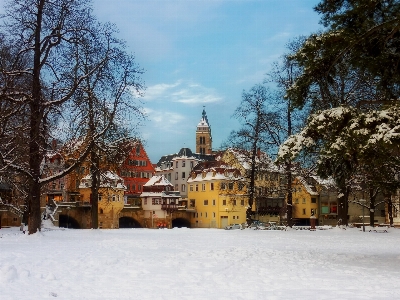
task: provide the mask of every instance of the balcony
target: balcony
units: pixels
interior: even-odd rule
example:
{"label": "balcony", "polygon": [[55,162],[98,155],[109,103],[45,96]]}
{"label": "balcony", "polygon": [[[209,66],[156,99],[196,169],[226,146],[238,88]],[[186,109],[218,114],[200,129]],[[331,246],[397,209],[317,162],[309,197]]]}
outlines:
{"label": "balcony", "polygon": [[258,214],[263,215],[279,215],[280,212],[282,208],[279,206],[271,207],[273,206],[268,206],[266,207],[259,207],[258,210]]}
{"label": "balcony", "polygon": [[168,213],[178,211],[181,206],[180,206],[177,204],[162,204],[161,207],[161,209],[167,211]]}

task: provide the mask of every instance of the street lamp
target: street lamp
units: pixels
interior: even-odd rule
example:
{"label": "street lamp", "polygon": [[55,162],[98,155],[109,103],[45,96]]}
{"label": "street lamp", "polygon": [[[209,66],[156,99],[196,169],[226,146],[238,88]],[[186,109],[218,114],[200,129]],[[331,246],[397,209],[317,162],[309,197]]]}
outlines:
{"label": "street lamp", "polygon": [[365,199],[360,199],[359,202],[363,203],[362,206],[362,212],[363,210],[362,216],[363,228],[363,232],[365,232],[365,228],[364,217],[364,207],[365,207],[364,205],[366,201]]}

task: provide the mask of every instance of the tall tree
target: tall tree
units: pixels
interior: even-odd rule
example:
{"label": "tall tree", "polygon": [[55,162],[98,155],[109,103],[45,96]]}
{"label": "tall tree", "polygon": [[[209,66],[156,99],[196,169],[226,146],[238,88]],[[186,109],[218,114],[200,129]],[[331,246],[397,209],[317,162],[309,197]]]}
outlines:
{"label": "tall tree", "polygon": [[[11,167],[29,177],[28,212],[29,218],[28,222],[29,234],[35,233],[41,227],[40,206],[40,190],[42,185],[50,181],[63,176],[72,170],[88,156],[95,140],[104,136],[106,129],[95,132],[92,136],[86,135],[85,149],[71,166],[53,178],[41,178],[41,165],[48,141],[52,131],[58,129],[63,126],[55,126],[68,119],[73,119],[68,116],[76,112],[70,109],[77,93],[88,77],[92,76],[112,60],[111,51],[101,51],[101,56],[97,56],[89,66],[84,63],[87,54],[96,47],[97,40],[103,43],[105,39],[95,39],[100,34],[92,24],[97,24],[91,13],[89,1],[73,0],[8,0],[4,20],[1,31],[8,43],[14,45],[16,55],[12,59],[10,66],[3,74],[22,78],[26,77],[29,84],[22,95],[16,95],[6,90],[2,93],[15,103],[26,105],[28,122],[26,127],[28,142],[29,163],[25,166],[21,161],[17,163],[18,157],[13,156],[8,158],[15,162]],[[114,39],[107,39],[109,45],[103,47],[110,50],[116,45]]]}
{"label": "tall tree", "polygon": [[[300,116],[305,113],[295,109],[291,100],[286,96],[286,92],[300,74],[300,68],[294,61],[289,59],[289,55],[295,53],[299,48],[304,40],[304,37],[300,37],[288,43],[287,47],[289,51],[289,54],[283,55],[281,62],[275,62],[273,65],[272,71],[267,75],[266,82],[273,83],[277,86],[278,96],[281,100],[284,109],[281,110],[282,118],[282,128],[281,133],[282,139],[288,138],[295,132],[297,132],[299,127],[303,125],[303,122],[298,121],[304,119]],[[287,226],[291,227],[293,224],[293,199],[292,195],[293,173],[295,166],[292,160],[288,158],[284,163],[286,180],[286,220]],[[281,140],[279,140],[278,147],[281,143]]]}
{"label": "tall tree", "polygon": [[244,91],[242,95],[242,101],[235,111],[233,116],[243,125],[239,130],[231,132],[228,143],[235,148],[245,150],[248,155],[246,155],[246,162],[250,167],[246,176],[249,182],[248,191],[249,196],[248,207],[246,214],[247,222],[251,222],[252,207],[255,199],[255,181],[258,172],[262,171],[263,163],[259,158],[258,151],[262,150],[268,153],[275,153],[270,149],[280,144],[281,135],[280,128],[281,121],[280,116],[277,112],[269,111],[267,107],[268,103],[273,101],[273,94],[263,85],[259,84],[254,86],[247,92]]}
{"label": "tall tree", "polygon": [[347,225],[347,199],[350,192],[349,188],[352,184],[354,179],[362,178],[361,182],[368,188],[370,196],[371,217],[375,204],[376,191],[381,190],[387,192],[392,192],[398,188],[400,183],[395,174],[399,173],[400,162],[398,156],[400,141],[396,132],[400,122],[398,117],[399,107],[393,107],[380,111],[372,111],[361,113],[356,108],[344,107],[339,107],[317,113],[310,116],[306,125],[301,132],[290,137],[280,148],[278,159],[284,161],[289,157],[293,159],[302,151],[315,151],[316,148],[319,153],[319,158],[317,166],[317,174],[325,178],[330,176],[335,180],[340,190],[338,207],[339,218]]}
{"label": "tall tree", "polygon": [[[293,58],[303,69],[302,73],[287,93],[297,106],[303,105],[315,91],[314,87],[318,88],[318,102],[326,101],[333,106],[319,108],[324,109],[341,105],[354,103],[355,101],[394,100],[400,96],[399,82],[400,78],[400,17],[400,5],[398,1],[392,0],[345,0],[337,1],[323,0],[314,9],[322,15],[321,23],[325,26],[326,31],[310,35]],[[338,98],[333,93],[335,77],[352,82]]]}

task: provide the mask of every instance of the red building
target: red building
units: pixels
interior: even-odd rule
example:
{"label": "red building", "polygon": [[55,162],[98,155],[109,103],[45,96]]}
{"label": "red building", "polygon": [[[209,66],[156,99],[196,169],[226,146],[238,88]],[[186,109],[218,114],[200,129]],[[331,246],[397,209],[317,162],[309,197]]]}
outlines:
{"label": "red building", "polygon": [[118,172],[120,177],[122,177],[127,188],[125,192],[125,203],[137,206],[141,206],[140,194],[143,192],[143,187],[153,175],[156,172],[145,150],[140,142],[138,142],[135,147],[131,150],[127,158],[124,162],[120,167]]}

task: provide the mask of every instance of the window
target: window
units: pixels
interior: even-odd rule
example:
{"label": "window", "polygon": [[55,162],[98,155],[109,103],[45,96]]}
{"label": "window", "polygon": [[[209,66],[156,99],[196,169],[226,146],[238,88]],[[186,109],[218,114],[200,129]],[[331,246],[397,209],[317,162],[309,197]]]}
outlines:
{"label": "window", "polygon": [[195,191],[198,191],[199,189],[198,184],[196,184],[195,187]]}
{"label": "window", "polygon": [[208,200],[204,200],[204,205],[207,206],[208,204]]}
{"label": "window", "polygon": [[226,184],[225,183],[221,183],[220,186],[220,187],[221,190],[225,190],[226,188]]}
{"label": "window", "polygon": [[236,219],[239,220],[239,216],[236,216]]}
{"label": "window", "polygon": [[205,213],[205,217],[207,218],[208,217],[208,213],[206,211]]}
{"label": "window", "polygon": [[311,203],[316,203],[316,198],[314,197],[311,198]]}
{"label": "window", "polygon": [[304,197],[302,200],[303,205],[304,204],[306,204],[306,199]]}
{"label": "window", "polygon": [[134,184],[132,184],[131,189],[134,191],[136,187]]}
{"label": "window", "polygon": [[181,186],[181,191],[184,192],[186,191],[186,186],[187,185],[183,184]]}
{"label": "window", "polygon": [[138,185],[138,190],[141,191],[142,187],[141,185]]}
{"label": "window", "polygon": [[101,214],[103,214],[103,209],[100,209],[99,212]]}
{"label": "window", "polygon": [[226,206],[226,200],[223,200],[222,203],[223,206]]}
{"label": "window", "polygon": [[238,185],[238,188],[240,191],[243,190],[244,185],[241,181]]}
{"label": "window", "polygon": [[214,198],[212,201],[212,205],[215,206],[216,204],[216,200]]}
{"label": "window", "polygon": [[186,175],[185,177],[185,172],[182,172],[182,179],[185,179]]}
{"label": "window", "polygon": [[190,198],[189,207],[194,208],[195,206],[195,199],[191,199]]}
{"label": "window", "polygon": [[210,190],[214,190],[214,183],[211,182],[210,185]]}
{"label": "window", "polygon": [[178,168],[178,161],[176,161],[176,168]]}
{"label": "window", "polygon": [[159,198],[152,198],[152,205],[161,205],[162,203],[161,199]]}
{"label": "window", "polygon": [[213,212],[213,218],[217,217],[216,216],[215,212]]}
{"label": "window", "polygon": [[178,180],[178,172],[176,172],[175,176],[175,180]]}
{"label": "window", "polygon": [[147,199],[148,198],[144,199],[144,205],[147,205]]}
{"label": "window", "polygon": [[233,190],[234,184],[235,183],[231,182],[229,183],[228,184],[228,188],[229,190]]}
{"label": "window", "polygon": [[99,194],[98,197],[98,201],[102,201],[102,195]]}
{"label": "window", "polygon": [[193,169],[193,165],[194,166],[192,161],[191,163],[190,161],[190,168]]}
{"label": "window", "polygon": [[185,167],[185,161],[182,161],[182,167]]}
{"label": "window", "polygon": [[232,203],[235,207],[236,205],[236,200],[232,200]]}
{"label": "window", "polygon": [[188,190],[193,191],[193,185],[190,185],[190,189]]}
{"label": "window", "polygon": [[244,206],[244,200],[241,200],[241,206]]}
{"label": "window", "polygon": [[206,189],[206,184],[202,184],[202,191],[205,191]]}
{"label": "window", "polygon": [[237,217],[233,216],[233,220],[234,219]]}
{"label": "window", "polygon": [[295,198],[295,204],[299,204],[299,199],[297,198]]}
{"label": "window", "polygon": [[175,184],[175,186],[174,190],[177,191],[178,191],[178,184]]}
{"label": "window", "polygon": [[168,181],[171,181],[171,173],[168,173],[167,176]]}
{"label": "window", "polygon": [[114,195],[112,195],[112,201],[116,201],[116,196]]}
{"label": "window", "polygon": [[327,214],[329,213],[329,209],[328,202],[322,202],[321,205],[321,213],[323,214]]}
{"label": "window", "polygon": [[302,209],[302,214],[305,215],[306,213],[306,209],[304,209],[306,208]]}

